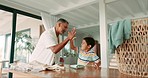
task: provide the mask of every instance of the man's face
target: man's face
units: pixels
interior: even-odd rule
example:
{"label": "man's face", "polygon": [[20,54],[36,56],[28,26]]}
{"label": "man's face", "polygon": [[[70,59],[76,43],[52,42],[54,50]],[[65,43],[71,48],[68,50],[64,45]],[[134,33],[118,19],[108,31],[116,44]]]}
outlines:
{"label": "man's face", "polygon": [[68,24],[66,23],[60,23],[59,26],[60,24],[59,29],[59,34],[62,34],[68,30]]}

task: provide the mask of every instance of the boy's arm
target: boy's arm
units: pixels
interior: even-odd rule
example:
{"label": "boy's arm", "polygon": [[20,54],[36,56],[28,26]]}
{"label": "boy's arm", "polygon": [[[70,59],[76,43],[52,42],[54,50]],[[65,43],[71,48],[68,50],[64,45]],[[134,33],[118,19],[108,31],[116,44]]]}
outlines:
{"label": "boy's arm", "polygon": [[101,64],[100,58],[99,60],[95,61],[95,65],[98,69]]}
{"label": "boy's arm", "polygon": [[74,46],[74,39],[73,39],[71,40],[70,41],[70,48],[75,51],[77,52],[78,51],[78,47]]}

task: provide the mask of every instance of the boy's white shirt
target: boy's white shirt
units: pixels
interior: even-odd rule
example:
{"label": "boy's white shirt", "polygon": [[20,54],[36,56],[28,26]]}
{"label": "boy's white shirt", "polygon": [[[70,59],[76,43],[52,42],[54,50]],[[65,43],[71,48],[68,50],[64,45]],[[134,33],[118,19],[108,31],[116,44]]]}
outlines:
{"label": "boy's white shirt", "polygon": [[[102,60],[99,59],[93,62],[96,64],[98,63]],[[89,62],[84,63],[86,64],[82,64],[85,66],[89,64]],[[75,52],[79,53],[78,50],[79,50],[77,46],[77,51]],[[77,59],[77,64],[79,65],[80,64]]]}

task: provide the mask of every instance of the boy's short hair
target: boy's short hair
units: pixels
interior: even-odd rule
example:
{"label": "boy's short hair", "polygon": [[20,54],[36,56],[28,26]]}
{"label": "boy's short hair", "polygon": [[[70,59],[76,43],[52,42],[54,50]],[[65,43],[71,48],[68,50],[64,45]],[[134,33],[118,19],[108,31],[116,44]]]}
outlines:
{"label": "boy's short hair", "polygon": [[70,23],[66,20],[62,18],[61,18],[56,22],[60,22],[69,24]]}
{"label": "boy's short hair", "polygon": [[84,37],[86,38],[82,38],[86,41],[87,45],[91,45],[91,48],[90,49],[94,47],[95,43],[95,40],[91,37]]}

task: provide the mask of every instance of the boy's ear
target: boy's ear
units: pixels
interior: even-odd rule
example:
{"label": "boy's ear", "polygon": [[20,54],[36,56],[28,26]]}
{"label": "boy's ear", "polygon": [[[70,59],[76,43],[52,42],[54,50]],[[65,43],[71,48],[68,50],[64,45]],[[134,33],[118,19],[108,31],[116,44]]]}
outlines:
{"label": "boy's ear", "polygon": [[91,45],[88,45],[89,50],[91,47]]}

